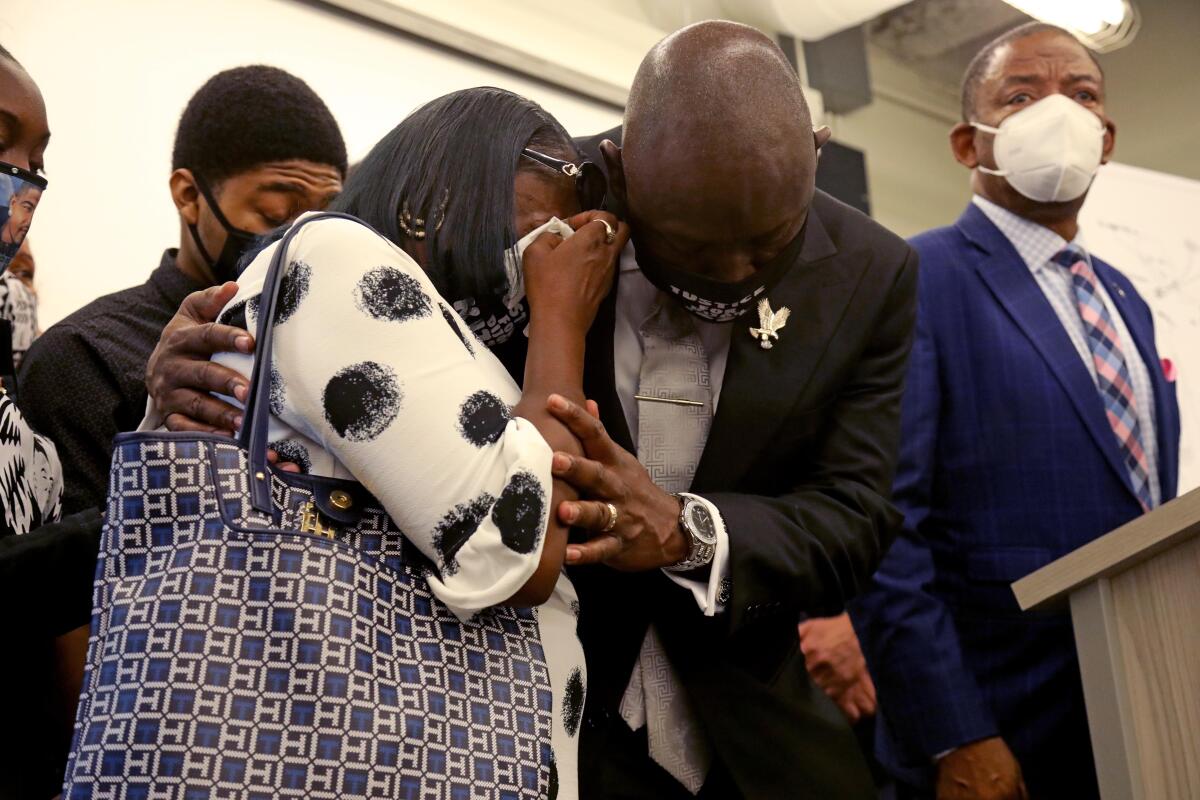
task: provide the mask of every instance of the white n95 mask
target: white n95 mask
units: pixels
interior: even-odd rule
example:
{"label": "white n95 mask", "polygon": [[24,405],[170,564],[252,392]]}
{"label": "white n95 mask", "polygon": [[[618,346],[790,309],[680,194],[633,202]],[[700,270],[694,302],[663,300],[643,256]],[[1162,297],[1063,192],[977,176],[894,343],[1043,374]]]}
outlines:
{"label": "white n95 mask", "polygon": [[1036,102],[1003,120],[998,128],[975,122],[971,124],[978,129],[995,135],[993,151],[998,169],[977,166],[980,171],[1005,178],[1018,193],[1038,202],[1064,202],[1076,199],[1086,192],[1101,162],[1105,127],[1097,115],[1064,95],[1056,93]]}

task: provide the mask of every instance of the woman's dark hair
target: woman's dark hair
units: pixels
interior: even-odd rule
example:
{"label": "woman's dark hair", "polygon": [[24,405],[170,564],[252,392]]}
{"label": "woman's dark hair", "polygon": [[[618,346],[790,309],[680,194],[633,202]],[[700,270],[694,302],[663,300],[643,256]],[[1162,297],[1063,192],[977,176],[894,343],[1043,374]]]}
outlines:
{"label": "woman's dark hair", "polygon": [[526,146],[563,159],[574,160],[579,156],[568,133],[551,115],[534,102],[499,88],[479,87],[444,95],[417,109],[375,145],[355,168],[330,210],[354,215],[403,248],[406,237],[399,218],[407,210],[410,220],[423,219],[427,252],[425,269],[438,291],[451,301],[472,297],[482,304],[497,299],[506,289],[503,252],[515,243],[514,181],[519,170],[547,170],[520,154]]}

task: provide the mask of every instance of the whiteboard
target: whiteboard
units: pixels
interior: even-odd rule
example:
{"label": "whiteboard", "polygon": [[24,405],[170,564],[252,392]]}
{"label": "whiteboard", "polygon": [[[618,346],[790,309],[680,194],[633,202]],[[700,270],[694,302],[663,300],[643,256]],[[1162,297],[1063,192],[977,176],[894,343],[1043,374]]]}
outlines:
{"label": "whiteboard", "polygon": [[1079,219],[1084,243],[1089,250],[1127,275],[1153,310],[1159,356],[1171,360],[1176,367],[1178,396],[1182,419],[1182,432],[1179,494],[1200,486],[1200,324],[1200,182],[1112,162],[1099,170]]}

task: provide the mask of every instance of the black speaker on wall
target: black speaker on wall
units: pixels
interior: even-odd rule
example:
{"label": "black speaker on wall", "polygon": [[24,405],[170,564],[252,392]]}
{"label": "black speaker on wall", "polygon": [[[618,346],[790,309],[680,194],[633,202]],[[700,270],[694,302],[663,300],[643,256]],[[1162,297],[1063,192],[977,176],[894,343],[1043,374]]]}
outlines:
{"label": "black speaker on wall", "polygon": [[863,151],[829,140],[821,150],[816,177],[817,187],[841,201],[869,215],[871,210],[865,165],[865,157]]}
{"label": "black speaker on wall", "polygon": [[871,103],[872,91],[863,26],[856,26],[817,41],[807,41],[803,43],[803,55],[807,83],[822,93],[825,110],[837,114],[849,113]]}

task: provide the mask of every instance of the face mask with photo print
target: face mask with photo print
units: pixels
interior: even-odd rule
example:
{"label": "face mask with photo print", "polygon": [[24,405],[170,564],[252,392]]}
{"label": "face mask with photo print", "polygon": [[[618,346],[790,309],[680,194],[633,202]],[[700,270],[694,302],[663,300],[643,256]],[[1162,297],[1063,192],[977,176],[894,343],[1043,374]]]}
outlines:
{"label": "face mask with photo print", "polygon": [[25,239],[47,183],[46,179],[14,165],[0,162],[0,273],[4,272],[15,257]]}

